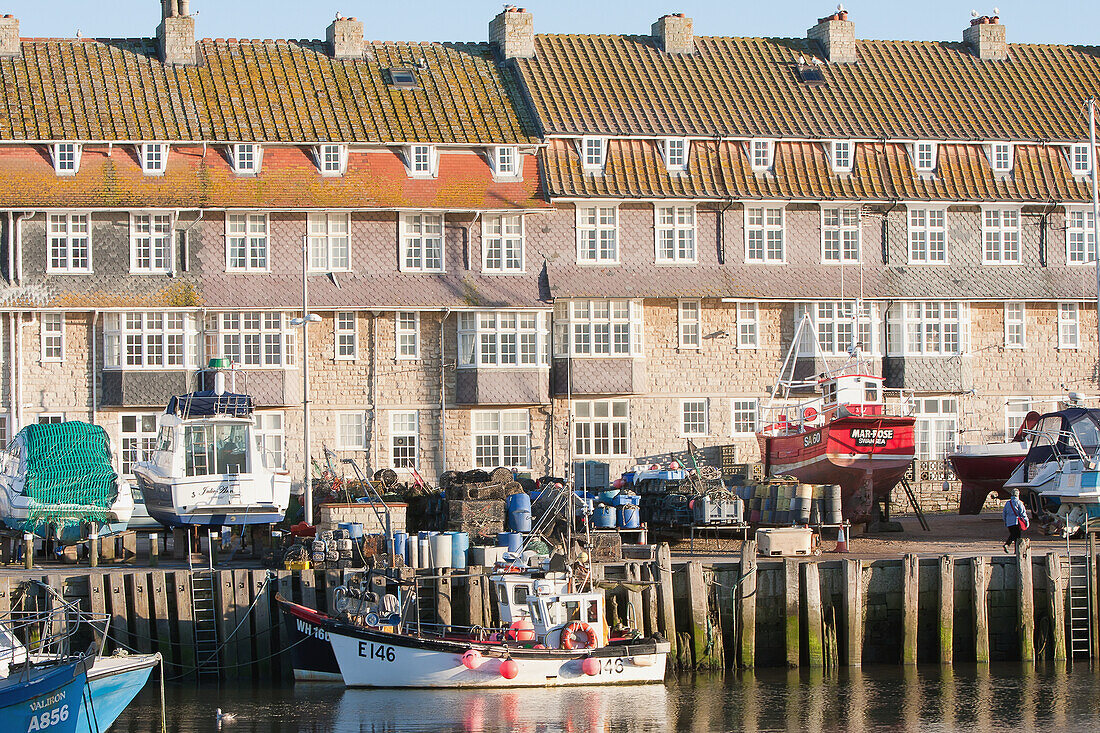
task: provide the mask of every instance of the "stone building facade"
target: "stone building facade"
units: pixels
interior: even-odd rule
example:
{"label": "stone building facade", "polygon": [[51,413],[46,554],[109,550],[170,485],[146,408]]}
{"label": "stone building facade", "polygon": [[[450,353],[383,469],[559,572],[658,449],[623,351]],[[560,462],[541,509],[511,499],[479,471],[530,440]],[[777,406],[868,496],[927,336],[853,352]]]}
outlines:
{"label": "stone building facade", "polygon": [[[566,474],[571,460],[606,460],[614,473],[686,445],[735,445],[739,461],[757,461],[756,430],[801,318],[808,315],[819,337],[795,349],[800,370],[842,360],[855,339],[918,414],[919,480],[938,486],[943,457],[959,441],[1004,439],[1028,410],[1055,407],[1070,392],[1096,394],[1098,343],[1087,185],[1090,159],[1080,120],[1052,111],[1045,89],[1076,99],[1084,93],[1061,60],[1092,68],[1100,63],[1079,49],[1010,45],[1007,60],[964,44],[915,44],[924,69],[942,69],[940,95],[1000,83],[1015,111],[933,116],[929,104],[897,95],[913,55],[892,42],[858,41],[848,18],[826,18],[800,40],[695,37],[691,18],[660,18],[651,37],[539,36],[531,13],[509,8],[493,21],[490,44],[371,44],[355,19],[337,20],[325,41],[193,40],[193,18],[170,17],[171,41],[28,40],[0,62],[0,85],[16,89],[25,63],[62,70],[75,46],[113,71],[102,78],[71,77],[66,95],[87,94],[86,114],[66,114],[59,83],[27,82],[27,104],[50,111],[36,126],[9,111],[0,115],[0,268],[6,281],[0,301],[0,427],[5,438],[35,420],[78,419],[101,423],[117,441],[124,470],[152,440],[157,414],[209,358],[225,355],[241,365],[241,385],[255,397],[265,445],[299,477],[302,463],[302,364],[310,360],[313,457],[324,451],[434,481],[443,470],[508,465],[535,476]],[[309,279],[309,310],[322,316],[303,355],[299,327],[303,275]],[[1047,82],[1043,89],[1008,88],[992,64],[1008,64]],[[159,89],[162,105],[131,106],[135,88]],[[845,93],[873,76],[880,87],[856,101]],[[744,77],[781,63],[756,91]],[[664,101],[654,101],[643,85],[665,84]],[[220,102],[215,91],[231,89],[248,100]],[[582,79],[566,91],[557,79]]]}

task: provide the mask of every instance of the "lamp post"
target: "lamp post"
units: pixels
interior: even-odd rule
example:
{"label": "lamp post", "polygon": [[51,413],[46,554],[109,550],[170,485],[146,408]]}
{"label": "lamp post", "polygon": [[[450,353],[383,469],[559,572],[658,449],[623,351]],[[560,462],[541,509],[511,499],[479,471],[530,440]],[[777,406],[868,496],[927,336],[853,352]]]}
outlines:
{"label": "lamp post", "polygon": [[303,301],[302,316],[290,319],[291,326],[302,326],[302,347],[301,351],[302,367],[302,388],[304,459],[303,479],[304,505],[304,518],[307,524],[313,525],[313,504],[311,472],[310,419],[309,377],[309,354],[308,325],[322,321],[319,315],[308,312],[308,237],[303,237],[302,283]]}

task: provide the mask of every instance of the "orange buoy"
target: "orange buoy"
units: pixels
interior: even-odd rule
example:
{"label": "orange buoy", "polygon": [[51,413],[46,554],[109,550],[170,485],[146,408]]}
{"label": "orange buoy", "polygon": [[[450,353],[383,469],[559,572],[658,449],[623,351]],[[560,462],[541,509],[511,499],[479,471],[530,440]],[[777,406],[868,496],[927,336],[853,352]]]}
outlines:
{"label": "orange buoy", "polygon": [[581,666],[584,673],[589,676],[595,676],[600,673],[601,667],[599,660],[590,656],[583,659]]}
{"label": "orange buoy", "polygon": [[518,664],[515,660],[508,658],[503,661],[500,666],[500,673],[502,677],[509,680],[513,679],[518,675],[519,669]]}
{"label": "orange buoy", "polygon": [[468,669],[472,670],[478,668],[482,662],[482,656],[480,652],[476,650],[470,649],[465,652],[462,656],[462,664]]}

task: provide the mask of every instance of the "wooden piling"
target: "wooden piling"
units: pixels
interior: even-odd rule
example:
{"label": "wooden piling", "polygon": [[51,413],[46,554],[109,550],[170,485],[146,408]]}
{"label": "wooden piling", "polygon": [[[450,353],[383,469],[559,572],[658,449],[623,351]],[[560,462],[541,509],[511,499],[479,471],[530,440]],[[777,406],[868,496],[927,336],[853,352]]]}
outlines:
{"label": "wooden piling", "polygon": [[799,582],[799,561],[787,558],[784,562],[785,612],[785,639],[786,661],[788,668],[797,668],[800,663],[800,605]]}
{"label": "wooden piling", "polygon": [[[89,607],[91,612],[96,618],[92,625],[95,630],[96,643],[101,643],[104,638],[100,630],[102,623],[101,617],[107,615],[106,597],[104,591],[104,575],[96,573],[90,573],[87,577],[88,585]],[[0,593],[6,591],[6,579],[0,581]],[[6,609],[0,608],[0,618],[6,614]]]}
{"label": "wooden piling", "polygon": [[1096,533],[1089,531],[1086,523],[1086,534],[1087,566],[1089,597],[1089,621],[1091,645],[1090,655],[1092,659],[1100,659],[1100,605],[1100,593],[1097,593],[1097,558]]}
{"label": "wooden piling", "polygon": [[640,631],[644,630],[642,596],[640,583],[641,579],[640,562],[628,562],[625,566],[627,587],[626,592],[627,605],[624,614],[630,627]]}
{"label": "wooden piling", "polygon": [[940,556],[939,589],[939,657],[941,665],[949,665],[953,663],[953,646],[954,630],[953,626],[954,612],[954,558],[948,555]]}
{"label": "wooden piling", "polygon": [[299,576],[302,604],[311,609],[317,609],[315,571],[311,569],[300,571],[300,576]]}
{"label": "wooden piling", "polygon": [[277,617],[272,617],[271,599],[275,594],[269,590],[275,581],[268,582],[267,571],[254,569],[249,571],[250,595],[255,603],[252,617],[253,623],[253,639],[256,649],[255,659],[260,680],[270,679],[272,668],[272,655],[275,648],[272,644],[272,627],[277,624]]}
{"label": "wooden piling", "polygon": [[241,677],[249,675],[254,656],[252,652],[252,644],[255,633],[253,626],[254,617],[250,610],[251,606],[251,571],[247,569],[238,569],[233,571],[235,600],[235,610],[236,624],[239,628],[236,634],[238,661],[242,668],[236,674]]}
{"label": "wooden piling", "polygon": [[814,562],[804,563],[807,625],[807,655],[809,666],[813,668],[820,668],[824,666],[824,656],[823,637],[824,631],[819,566]]}
{"label": "wooden piling", "polygon": [[716,653],[717,644],[716,639],[721,633],[720,629],[715,630],[710,622],[708,588],[705,582],[702,565],[699,561],[690,561],[687,566],[688,595],[687,601],[690,612],[691,626],[689,630],[692,643],[692,661],[696,669],[706,669],[719,668],[722,664]]}
{"label": "wooden piling", "polygon": [[656,573],[659,580],[658,590],[659,612],[659,625],[662,636],[671,643],[674,657],[676,653],[677,638],[675,628],[675,618],[673,592],[672,562],[670,548],[667,543],[661,543],[658,547],[656,555]]}
{"label": "wooden piling", "polygon": [[150,566],[155,568],[159,566],[159,556],[160,552],[159,541],[159,537],[158,533],[154,532],[149,535],[150,548],[149,561]]}
{"label": "wooden piling", "polygon": [[641,568],[641,578],[645,585],[642,591],[642,599],[644,623],[643,633],[648,636],[658,633],[660,629],[658,621],[659,614],[658,610],[659,606],[658,595],[656,584],[660,580],[657,576],[655,566],[651,563],[642,563]]}
{"label": "wooden piling", "polygon": [[151,615],[149,595],[146,572],[126,573],[125,582],[133,607],[133,617],[134,645],[137,650],[144,653],[153,652],[150,619]]}
{"label": "wooden piling", "polygon": [[862,561],[858,559],[845,559],[844,564],[844,589],[845,597],[847,641],[846,662],[849,667],[860,667],[862,660],[864,612],[864,604],[865,596],[863,592],[862,573]]}
{"label": "wooden piling", "polygon": [[33,560],[35,545],[34,535],[30,533],[24,533],[23,537],[24,547],[24,566],[26,570],[32,570],[34,565]]}
{"label": "wooden piling", "polygon": [[756,571],[756,556],[757,548],[755,539],[749,539],[742,542],[740,569],[742,580],[739,586],[739,615],[740,621],[738,625],[741,634],[740,647],[740,663],[743,668],[753,668],[755,664],[755,635],[756,595],[757,578]]}
{"label": "wooden piling", "polygon": [[158,570],[150,573],[152,602],[154,614],[153,622],[156,632],[156,646],[166,663],[176,663],[171,640],[171,632],[168,611],[168,588],[166,574]]}
{"label": "wooden piling", "polygon": [[186,670],[193,670],[196,665],[195,636],[194,622],[192,612],[190,572],[181,570],[172,573],[170,579],[175,600],[176,612],[176,640],[180,652],[178,662]]}
{"label": "wooden piling", "polygon": [[125,580],[122,573],[114,572],[107,573],[110,603],[111,622],[109,634],[114,639],[116,648],[121,647],[129,650],[134,648],[129,635],[128,625],[129,613],[127,609]]}
{"label": "wooden piling", "polygon": [[1065,661],[1067,657],[1065,630],[1065,588],[1062,578],[1062,564],[1060,555],[1055,552],[1049,552],[1046,556],[1047,585],[1050,608],[1052,652],[1052,656],[1055,661]]}
{"label": "wooden piling", "polygon": [[92,568],[98,567],[99,561],[99,538],[97,529],[92,529],[89,538],[89,566]]}
{"label": "wooden piling", "polygon": [[902,663],[908,665],[917,664],[917,630],[918,608],[918,585],[919,562],[918,558],[914,553],[909,553],[904,556],[902,563],[903,605],[902,622]]}
{"label": "wooden piling", "polygon": [[483,599],[483,595],[482,586],[485,581],[482,575],[476,574],[468,574],[466,581],[466,600],[469,616],[469,625],[486,627],[487,623]]}
{"label": "wooden piling", "polygon": [[452,611],[451,607],[452,593],[452,582],[449,569],[444,568],[439,570],[440,577],[435,580],[436,602],[436,615],[443,632],[452,624]]}
{"label": "wooden piling", "polygon": [[1033,571],[1031,559],[1030,542],[1027,538],[1022,538],[1016,541],[1017,597],[1020,661],[1025,662],[1034,662],[1034,614]]}
{"label": "wooden piling", "polygon": [[237,648],[233,635],[236,627],[235,604],[235,592],[233,574],[231,570],[214,571],[217,591],[216,596],[216,604],[218,620],[217,628],[219,644],[221,648],[219,659],[222,669],[234,675],[238,663]]}
{"label": "wooden piling", "polygon": [[988,579],[989,581],[988,564],[986,558],[977,556],[971,559],[972,582],[973,588],[973,614],[975,650],[975,662],[981,664],[987,664],[990,659],[987,597]]}

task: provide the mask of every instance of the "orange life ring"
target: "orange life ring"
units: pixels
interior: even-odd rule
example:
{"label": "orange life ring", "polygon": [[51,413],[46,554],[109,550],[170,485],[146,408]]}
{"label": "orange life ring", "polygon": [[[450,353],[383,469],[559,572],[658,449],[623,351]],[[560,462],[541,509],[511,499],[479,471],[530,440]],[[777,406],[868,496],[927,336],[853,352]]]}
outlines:
{"label": "orange life ring", "polygon": [[[572,650],[576,648],[585,649],[594,648],[596,644],[596,637],[594,632],[589,624],[581,622],[572,622],[562,629],[560,638],[559,647],[564,650]],[[577,632],[581,632],[585,634],[585,641],[583,646],[578,646]]]}

